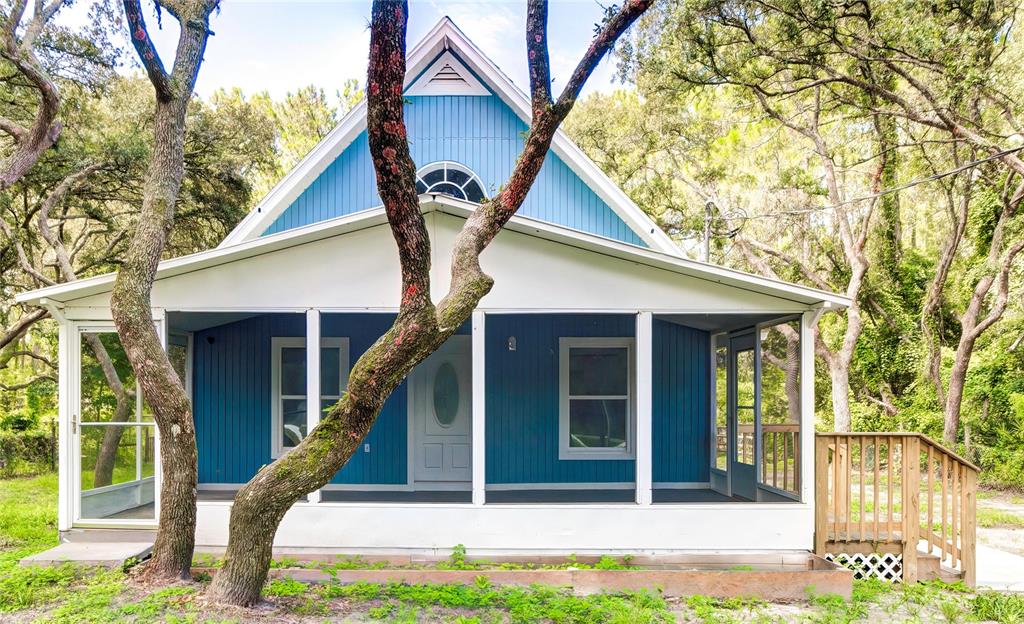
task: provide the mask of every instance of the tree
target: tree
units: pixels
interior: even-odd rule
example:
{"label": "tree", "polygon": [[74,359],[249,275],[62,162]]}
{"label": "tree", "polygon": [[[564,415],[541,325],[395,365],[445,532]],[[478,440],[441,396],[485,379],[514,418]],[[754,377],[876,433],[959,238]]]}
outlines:
{"label": "tree", "polygon": [[184,173],[184,140],[188,108],[210,31],[209,18],[219,0],[157,0],[157,10],[165,10],[179,21],[180,31],[172,70],[167,72],[147,30],[139,0],[124,0],[123,5],[132,43],[155,91],[154,144],[146,175],[140,216],[112,291],[111,311],[123,346],[137,377],[143,396],[151,408],[161,437],[160,454],[162,470],[160,520],[151,560],[145,571],[152,578],[189,578],[194,543],[196,515],[197,455],[194,424],[189,398],[164,349],[154,325],[150,297],[156,271],[174,223],[176,205]]}
{"label": "tree", "polygon": [[[879,386],[862,394],[890,414],[896,413],[894,385],[887,376],[890,361],[879,359],[871,369],[853,364],[866,320],[870,323],[878,357],[898,354],[916,331],[910,298],[915,295],[901,283],[919,258],[904,258],[900,209],[895,193],[904,137],[911,136],[929,151],[932,143],[951,143],[961,150],[996,159],[1006,171],[1021,175],[1024,163],[1014,150],[1001,147],[1006,136],[1020,135],[1017,102],[1005,86],[1016,81],[1016,64],[998,65],[1009,44],[1017,5],[1009,1],[978,4],[952,11],[936,11],[924,2],[894,3],[883,0],[844,5],[814,3],[803,0],[708,0],[666,3],[645,21],[646,31],[627,59],[644,93],[664,97],[691,90],[742,89],[779,125],[809,140],[818,157],[831,214],[866,215],[861,228],[843,226],[844,219],[833,220],[836,246],[846,260],[835,264],[835,250],[826,246],[823,252],[854,305],[847,311],[841,339],[818,344],[817,352],[828,364],[833,384],[832,401],[838,430],[850,426],[850,374],[866,374]],[[943,393],[947,440],[955,439],[963,383],[976,337],[1003,314],[1006,289],[999,286],[1020,251],[1003,236],[995,236],[1000,248],[989,254],[972,286],[976,293],[963,307],[949,393]],[[807,274],[801,255],[780,250],[774,238],[752,236],[746,226],[742,235],[762,254],[772,256],[797,277],[820,287],[834,281]],[[922,318],[928,319],[942,300],[941,288],[935,288]],[[956,245],[942,258],[945,264],[956,258]],[[938,380],[933,349],[929,377]],[[877,207],[879,216],[870,232],[868,220]],[[871,198],[859,204],[848,201],[859,194]],[[1015,207],[1000,213],[1013,218]],[[922,327],[933,342],[936,333]],[[843,324],[832,322],[831,334]]]}
{"label": "tree", "polygon": [[407,374],[455,332],[493,285],[493,279],[482,271],[478,257],[520,207],[539,172],[556,131],[573,106],[588,77],[626,29],[652,5],[650,0],[630,0],[608,11],[605,20],[557,100],[552,100],[547,37],[547,0],[529,0],[526,26],[532,117],[524,147],[506,184],[493,199],[480,205],[467,219],[454,244],[449,293],[435,305],[431,299],[429,277],[430,242],[415,187],[416,167],[410,155],[404,120],[402,89],[406,71],[405,55],[408,8],[406,1],[375,0],[372,11],[370,54],[367,87],[367,119],[370,148],[380,193],[399,254],[402,276],[400,309],[393,326],[360,357],[350,372],[347,392],[297,447],[261,470],[236,495],[231,513],[229,542],[224,563],[209,590],[214,600],[248,606],[258,600],[270,564],[274,534],[286,511],[304,494],[323,486],[351,457],[371,428],[385,400]]}

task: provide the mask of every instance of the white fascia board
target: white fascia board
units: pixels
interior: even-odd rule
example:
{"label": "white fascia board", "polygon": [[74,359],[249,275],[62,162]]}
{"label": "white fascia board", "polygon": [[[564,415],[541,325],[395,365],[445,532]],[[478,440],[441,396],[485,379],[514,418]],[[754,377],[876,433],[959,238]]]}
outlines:
{"label": "white fascia board", "polygon": [[366,105],[364,100],[350,110],[336,126],[300,161],[226,237],[217,247],[223,248],[260,236],[342,152],[366,128]]}
{"label": "white fascia board", "polygon": [[[517,215],[504,227],[508,230],[713,282],[754,291],[809,306],[848,307],[851,301],[846,297],[825,291],[771,279],[638,246]],[[383,207],[378,207],[243,242],[161,262],[157,274],[157,279],[163,279],[344,234],[388,223]],[[117,274],[111,273],[65,284],[61,284],[19,294],[15,301],[38,305],[45,299],[56,302],[63,302],[109,291]],[[465,219],[474,211],[476,204],[443,195],[420,195],[421,209],[425,214],[434,210]]]}

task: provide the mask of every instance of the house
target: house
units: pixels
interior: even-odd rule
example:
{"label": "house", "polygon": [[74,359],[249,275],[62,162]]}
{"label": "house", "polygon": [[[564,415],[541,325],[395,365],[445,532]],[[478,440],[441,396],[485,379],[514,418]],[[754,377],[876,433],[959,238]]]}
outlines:
{"label": "house", "polygon": [[[431,551],[461,543],[478,552],[669,552],[700,550],[810,550],[814,539],[814,364],[811,331],[822,309],[849,305],[843,296],[691,260],[561,132],[525,204],[480,260],[496,284],[463,328],[413,371],[387,402],[360,450],[329,484],[289,510],[276,537],[279,548],[345,551]],[[154,318],[192,399],[199,451],[198,546],[226,545],[233,493],[262,466],[294,446],[344,390],[349,367],[390,324],[399,304],[399,258],[376,192],[362,105],[355,108],[215,249],[161,263],[152,294]],[[114,332],[109,305],[113,274],[23,293],[18,301],[47,307],[60,324],[60,463],[59,529],[153,529],[159,504],[158,436]],[[446,18],[409,52],[406,117],[432,249],[434,299],[447,289],[450,246],[464,219],[510,174],[529,120],[528,99]]]}

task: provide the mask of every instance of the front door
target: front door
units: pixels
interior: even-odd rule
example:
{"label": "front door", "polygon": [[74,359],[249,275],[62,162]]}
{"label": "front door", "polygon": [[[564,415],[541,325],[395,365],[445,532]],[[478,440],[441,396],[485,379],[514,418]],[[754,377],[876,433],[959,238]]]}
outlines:
{"label": "front door", "polygon": [[410,377],[410,397],[414,442],[414,479],[417,484],[436,483],[448,484],[471,481],[471,378],[472,370],[470,336],[456,335],[450,338],[414,370]]}
{"label": "front door", "polygon": [[756,500],[756,455],[758,451],[756,447],[756,366],[754,333],[748,333],[730,337],[729,358],[729,427],[732,439],[729,467],[731,474],[732,495],[752,500]]}

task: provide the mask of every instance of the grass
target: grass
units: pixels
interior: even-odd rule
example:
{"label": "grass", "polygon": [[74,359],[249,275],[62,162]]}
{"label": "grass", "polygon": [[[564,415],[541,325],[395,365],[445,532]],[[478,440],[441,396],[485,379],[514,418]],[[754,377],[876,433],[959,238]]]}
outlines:
{"label": "grass", "polygon": [[1019,515],[1008,511],[984,507],[977,508],[977,525],[986,528],[1024,528],[1024,516]]}
{"label": "grass", "polygon": [[[270,605],[253,612],[255,620],[316,622],[353,616],[359,621],[406,622],[437,621],[473,624],[544,622],[558,623],[654,624],[681,621],[717,624],[764,623],[846,624],[873,621],[954,623],[987,620],[1005,624],[1024,622],[1024,596],[987,592],[975,593],[962,586],[931,583],[900,587],[875,580],[855,581],[853,596],[849,601],[833,595],[818,595],[809,587],[807,603],[791,606],[774,605],[755,599],[718,599],[698,595],[683,599],[667,599],[656,590],[577,596],[564,588],[494,586],[482,575],[474,583],[413,585],[364,583],[312,585],[288,578],[273,579],[263,591]],[[125,570],[82,569],[67,565],[50,568],[27,568],[16,565],[20,558],[56,544],[56,475],[0,480],[0,622],[14,616],[25,622],[130,622],[134,623],[240,621],[251,619],[243,612],[211,609],[200,600],[204,583],[183,584],[151,591],[134,585]],[[507,565],[467,559],[465,547],[457,546],[449,559],[433,566],[442,569],[483,570]],[[631,561],[606,557],[589,565],[569,556],[563,563],[533,568],[625,569]],[[324,570],[373,568],[385,565],[353,557],[326,564]],[[217,568],[219,559],[199,555],[197,565]],[[274,566],[284,568],[300,566],[297,560],[277,559]]]}

